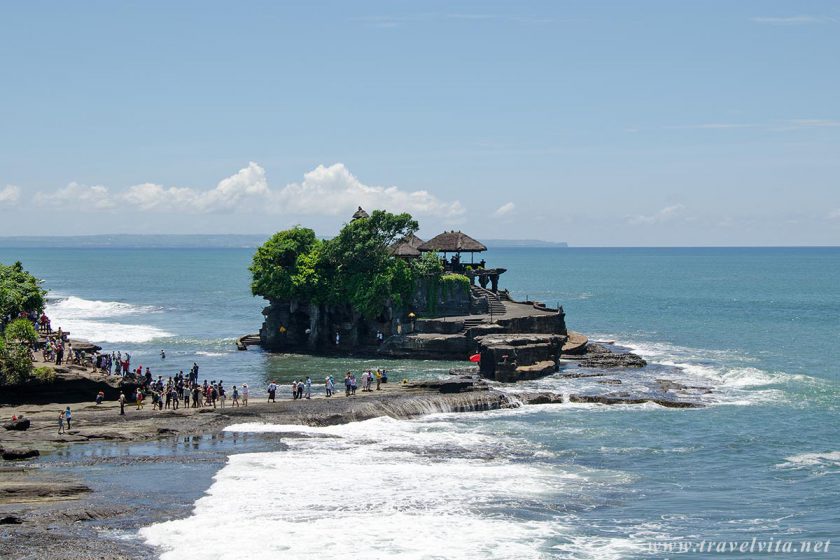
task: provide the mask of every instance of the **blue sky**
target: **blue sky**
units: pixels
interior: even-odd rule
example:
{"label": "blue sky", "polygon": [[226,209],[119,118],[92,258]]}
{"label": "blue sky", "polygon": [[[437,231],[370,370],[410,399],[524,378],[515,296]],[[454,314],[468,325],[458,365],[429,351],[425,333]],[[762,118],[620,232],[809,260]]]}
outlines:
{"label": "blue sky", "polygon": [[421,237],[456,227],[482,238],[537,238],[581,245],[840,245],[840,3],[812,1],[581,2],[47,2],[31,1],[0,4],[0,234],[175,233],[265,233],[302,222],[326,235],[334,233],[357,205],[411,211],[422,223]]}

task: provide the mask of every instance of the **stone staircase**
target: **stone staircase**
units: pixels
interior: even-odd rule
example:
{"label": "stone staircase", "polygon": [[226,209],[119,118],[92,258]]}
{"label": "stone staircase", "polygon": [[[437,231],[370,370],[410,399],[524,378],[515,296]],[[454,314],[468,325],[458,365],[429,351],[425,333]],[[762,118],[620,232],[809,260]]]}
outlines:
{"label": "stone staircase", "polygon": [[494,315],[504,315],[506,312],[506,308],[499,296],[491,291],[479,286],[471,286],[471,290],[473,295],[478,298],[486,298],[488,302],[490,311]]}
{"label": "stone staircase", "polygon": [[464,320],[464,329],[467,330],[471,328],[479,325],[483,323],[485,319],[479,318],[469,318]]}

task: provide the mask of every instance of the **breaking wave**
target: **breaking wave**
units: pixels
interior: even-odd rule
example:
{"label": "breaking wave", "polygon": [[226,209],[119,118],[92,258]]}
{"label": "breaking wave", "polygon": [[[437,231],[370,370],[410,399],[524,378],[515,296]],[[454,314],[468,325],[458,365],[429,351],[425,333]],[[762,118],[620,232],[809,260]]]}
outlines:
{"label": "breaking wave", "polygon": [[161,312],[162,308],[151,306],[143,306],[113,301],[88,300],[74,296],[56,298],[48,302],[47,311],[54,329],[60,327],[74,338],[107,343],[142,343],[173,336],[170,332],[154,326],[145,324],[134,324],[118,321],[109,321],[109,319],[122,318]]}

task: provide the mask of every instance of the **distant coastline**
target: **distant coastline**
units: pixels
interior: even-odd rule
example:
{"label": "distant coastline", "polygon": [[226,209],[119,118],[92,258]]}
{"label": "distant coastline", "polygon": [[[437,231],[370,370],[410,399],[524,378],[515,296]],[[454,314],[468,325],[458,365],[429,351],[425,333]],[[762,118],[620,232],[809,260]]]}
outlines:
{"label": "distant coastline", "polygon": [[[0,236],[0,248],[119,248],[123,249],[140,248],[182,248],[186,249],[207,248],[256,248],[268,238],[271,234],[103,234],[97,235],[63,236]],[[564,248],[569,246],[564,242],[553,242],[538,240],[515,240],[495,239],[487,241],[486,245],[491,248]]]}

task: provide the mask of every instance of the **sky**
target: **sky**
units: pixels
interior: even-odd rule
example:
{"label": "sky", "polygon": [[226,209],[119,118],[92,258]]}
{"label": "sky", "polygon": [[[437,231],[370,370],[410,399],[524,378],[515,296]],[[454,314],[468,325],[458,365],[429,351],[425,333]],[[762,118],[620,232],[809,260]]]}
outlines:
{"label": "sky", "polygon": [[840,2],[759,0],[686,2],[664,1],[335,1],[139,2],[32,0],[0,3],[0,235],[71,235],[113,233],[268,233],[300,223],[332,236],[359,206],[411,212],[421,223],[421,238],[457,228],[479,238],[562,240],[576,246],[840,245]]}

